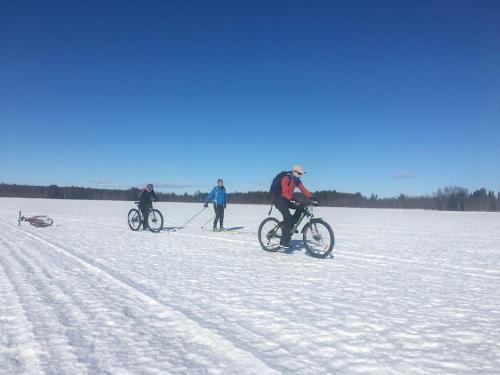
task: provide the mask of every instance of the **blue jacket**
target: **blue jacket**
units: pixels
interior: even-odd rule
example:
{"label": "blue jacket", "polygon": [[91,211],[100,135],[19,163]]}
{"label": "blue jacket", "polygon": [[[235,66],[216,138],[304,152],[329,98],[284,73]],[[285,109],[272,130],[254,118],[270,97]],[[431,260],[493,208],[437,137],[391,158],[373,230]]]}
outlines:
{"label": "blue jacket", "polygon": [[208,202],[214,201],[215,204],[219,206],[224,205],[226,205],[227,202],[226,197],[226,192],[225,187],[220,188],[217,186],[212,189],[212,190],[209,194],[205,202],[206,203],[210,203]]}

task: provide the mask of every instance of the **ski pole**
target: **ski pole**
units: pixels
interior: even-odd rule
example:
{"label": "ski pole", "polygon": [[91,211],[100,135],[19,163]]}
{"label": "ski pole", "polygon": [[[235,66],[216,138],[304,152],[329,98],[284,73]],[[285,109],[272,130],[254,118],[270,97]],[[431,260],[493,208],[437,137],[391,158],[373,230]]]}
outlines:
{"label": "ski pole", "polygon": [[203,228],[211,221],[215,218],[215,215],[214,215],[202,226],[200,227]]}
{"label": "ski pole", "polygon": [[186,225],[193,220],[205,210],[205,206],[203,209],[198,212],[192,217],[181,226],[181,228],[184,228],[185,226]]}
{"label": "ski pole", "polygon": [[269,211],[268,216],[270,216],[273,209],[273,205],[272,203]]}

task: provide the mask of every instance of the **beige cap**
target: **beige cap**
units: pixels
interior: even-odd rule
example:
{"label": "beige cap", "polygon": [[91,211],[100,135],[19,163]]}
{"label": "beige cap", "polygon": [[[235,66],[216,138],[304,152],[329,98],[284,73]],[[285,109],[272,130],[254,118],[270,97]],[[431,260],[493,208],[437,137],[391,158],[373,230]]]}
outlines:
{"label": "beige cap", "polygon": [[299,164],[295,165],[294,164],[292,171],[295,171],[301,174],[305,173],[303,169],[302,165],[297,165]]}

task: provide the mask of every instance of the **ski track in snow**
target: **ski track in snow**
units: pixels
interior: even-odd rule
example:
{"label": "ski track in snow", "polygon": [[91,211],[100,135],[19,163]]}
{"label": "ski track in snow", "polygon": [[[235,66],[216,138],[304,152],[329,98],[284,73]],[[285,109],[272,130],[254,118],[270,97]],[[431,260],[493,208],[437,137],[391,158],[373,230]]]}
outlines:
{"label": "ski track in snow", "polygon": [[[7,373],[93,373],[116,374],[156,373],[223,374],[229,373],[258,374],[287,373],[310,374],[349,373],[386,374],[475,373],[500,373],[500,215],[493,213],[450,213],[419,211],[336,209],[318,209],[333,227],[337,238],[333,259],[309,258],[301,247],[289,252],[268,253],[261,250],[256,235],[259,222],[266,217],[268,206],[228,206],[226,222],[242,228],[232,233],[212,233],[199,227],[209,218],[202,215],[185,228],[176,228],[198,210],[200,205],[163,203],[156,206],[164,213],[166,230],[161,233],[131,232],[125,224],[130,202],[68,201],[0,198],[0,368]],[[47,214],[56,220],[51,228],[34,228],[25,223],[18,229],[15,219],[19,208],[29,214]]]}

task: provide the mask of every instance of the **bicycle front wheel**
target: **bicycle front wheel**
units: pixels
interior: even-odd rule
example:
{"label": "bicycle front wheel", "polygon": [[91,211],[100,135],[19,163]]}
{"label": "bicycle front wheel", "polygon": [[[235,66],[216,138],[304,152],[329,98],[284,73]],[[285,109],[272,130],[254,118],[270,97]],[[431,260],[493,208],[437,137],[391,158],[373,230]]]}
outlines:
{"label": "bicycle front wheel", "polygon": [[258,232],[258,237],[261,245],[264,250],[272,252],[279,250],[280,246],[279,246],[282,235],[282,222],[280,222],[275,218],[269,217],[264,220],[260,225]]}
{"label": "bicycle front wheel", "polygon": [[156,209],[153,209],[149,211],[148,222],[149,229],[153,232],[158,232],[162,230],[163,226],[163,217],[160,211]]}
{"label": "bicycle front wheel", "polygon": [[332,252],[334,245],[334,234],[332,229],[323,219],[315,219],[315,220],[306,224],[303,230],[303,240],[307,253],[314,257],[321,258],[325,258]]}
{"label": "bicycle front wheel", "polygon": [[131,209],[128,214],[128,224],[131,230],[135,231],[139,231],[142,222],[140,212],[136,209]]}

